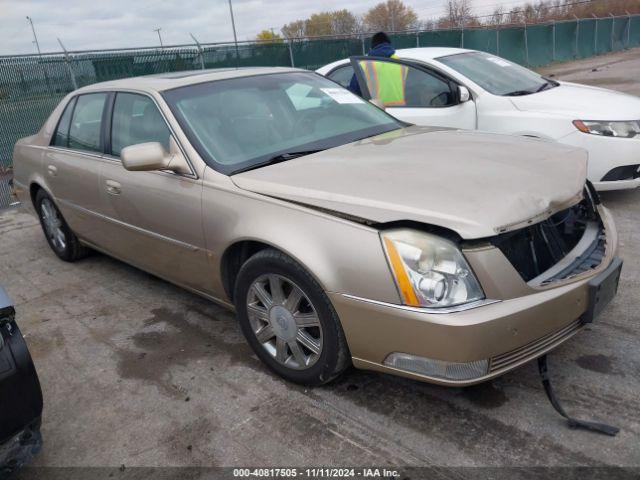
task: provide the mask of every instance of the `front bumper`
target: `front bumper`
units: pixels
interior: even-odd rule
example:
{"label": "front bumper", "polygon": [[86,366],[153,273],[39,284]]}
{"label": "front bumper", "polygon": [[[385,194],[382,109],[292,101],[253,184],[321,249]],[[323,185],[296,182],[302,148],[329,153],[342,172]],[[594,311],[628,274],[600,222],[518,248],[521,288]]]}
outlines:
{"label": "front bumper", "polygon": [[[588,307],[588,288],[586,280],[576,284],[572,284],[519,298],[485,305],[459,312],[442,314],[423,313],[416,308],[408,308],[337,294],[330,296],[341,320],[355,367],[376,370],[440,384],[464,386],[482,382],[503,374],[558,346],[580,330],[579,319]],[[447,362],[466,363],[489,359],[488,374],[469,380],[455,381],[410,372],[384,365],[385,359],[395,351]]]}
{"label": "front bumper", "polygon": [[[480,302],[472,308],[444,313],[429,312],[424,309],[387,303],[331,292],[330,298],[340,318],[355,367],[379,371],[443,385],[462,386],[480,383],[503,374],[555,348],[576,334],[583,326],[581,319],[589,307],[589,282],[606,272],[612,264],[617,252],[617,233],[609,212],[601,206],[599,209],[607,237],[606,254],[599,266],[592,270],[544,287],[533,287],[524,282],[504,256],[496,248],[487,248],[464,252],[484,288],[487,297],[497,300]],[[452,371],[482,362],[487,364],[486,373],[461,380],[428,375],[394,367],[384,363],[391,355],[400,353],[440,362],[453,363]]]}
{"label": "front bumper", "polygon": [[598,191],[628,189],[640,187],[640,178],[610,181],[603,181],[604,176],[615,168],[624,166],[640,164],[640,138],[616,138],[597,136],[576,131],[558,140],[562,143],[586,149],[589,155],[588,164],[588,177]]}

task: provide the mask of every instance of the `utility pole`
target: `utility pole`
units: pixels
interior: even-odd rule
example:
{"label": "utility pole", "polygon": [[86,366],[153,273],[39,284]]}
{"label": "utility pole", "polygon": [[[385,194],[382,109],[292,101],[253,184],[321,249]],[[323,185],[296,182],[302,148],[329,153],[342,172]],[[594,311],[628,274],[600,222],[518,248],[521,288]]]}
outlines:
{"label": "utility pole", "polygon": [[39,55],[41,58],[41,52],[39,44],[34,26],[33,22],[30,16],[26,16],[26,18],[29,22],[33,33],[34,41],[35,44]]}
{"label": "utility pole", "polygon": [[160,31],[161,31],[162,28],[160,27],[156,28],[153,31],[157,33],[158,35],[161,48],[162,50],[163,48],[163,44]]}
{"label": "utility pole", "polygon": [[47,87],[50,91],[50,85],[48,76],[47,71],[42,60],[42,56],[39,44],[35,30],[33,22],[30,16],[26,16],[26,18],[29,22],[31,27],[34,39],[34,42],[36,46],[40,62]]}
{"label": "utility pole", "polygon": [[236,69],[239,65],[239,51],[237,37],[235,23],[232,4],[232,0],[228,0],[233,31],[235,48],[236,52]]}

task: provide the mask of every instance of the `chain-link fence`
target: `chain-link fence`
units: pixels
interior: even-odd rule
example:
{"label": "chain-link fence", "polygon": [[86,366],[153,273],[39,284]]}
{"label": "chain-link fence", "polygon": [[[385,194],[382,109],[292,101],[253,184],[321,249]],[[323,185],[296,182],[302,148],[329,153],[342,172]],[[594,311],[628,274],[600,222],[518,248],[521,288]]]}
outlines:
{"label": "chain-link fence", "polygon": [[[0,57],[0,209],[10,204],[8,183],[11,173],[11,159],[13,146],[18,139],[36,133],[60,99],[69,92],[79,87],[106,80],[173,71],[230,67],[263,66],[293,66],[313,70],[338,59],[366,53],[369,48],[369,35],[305,39],[263,43],[249,42],[218,44],[186,45],[167,47]],[[391,35],[394,46],[400,48],[435,46],[462,47],[490,52],[527,66],[541,66],[552,62],[584,58],[640,45],[640,14],[617,17],[595,18],[531,25],[512,25],[500,27],[402,32]]]}

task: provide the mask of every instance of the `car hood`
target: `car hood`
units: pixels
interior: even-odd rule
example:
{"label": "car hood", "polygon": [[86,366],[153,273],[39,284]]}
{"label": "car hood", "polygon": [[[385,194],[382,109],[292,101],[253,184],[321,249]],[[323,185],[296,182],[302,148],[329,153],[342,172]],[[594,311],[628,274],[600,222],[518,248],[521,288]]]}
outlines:
{"label": "car hood", "polygon": [[414,221],[450,229],[467,239],[487,237],[540,220],[580,200],[586,177],[586,152],[546,141],[485,133],[410,127],[284,162],[231,176],[237,186],[246,190],[379,223],[399,221]]}
{"label": "car hood", "polygon": [[561,82],[560,86],[539,93],[517,97],[510,97],[517,110],[559,114],[578,120],[640,120],[640,98],[620,92],[589,86],[565,82]]}

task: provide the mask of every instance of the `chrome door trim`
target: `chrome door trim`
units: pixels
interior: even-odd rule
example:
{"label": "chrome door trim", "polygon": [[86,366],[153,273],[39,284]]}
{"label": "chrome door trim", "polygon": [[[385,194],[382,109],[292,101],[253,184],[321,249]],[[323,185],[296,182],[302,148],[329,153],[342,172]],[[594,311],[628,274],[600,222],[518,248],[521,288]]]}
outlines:
{"label": "chrome door trim", "polygon": [[71,149],[71,148],[48,145],[50,146],[42,147],[49,151],[58,151],[62,153],[75,155],[78,156],[83,156],[100,159],[104,157],[104,153],[99,153],[79,150]]}

